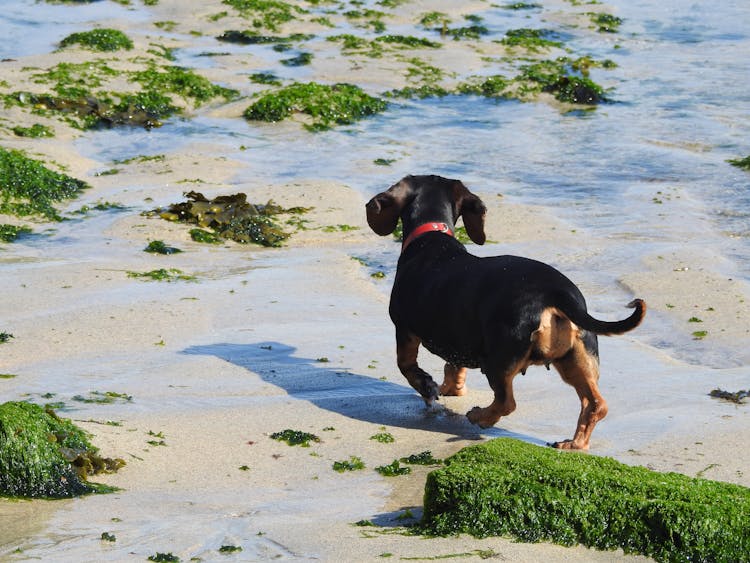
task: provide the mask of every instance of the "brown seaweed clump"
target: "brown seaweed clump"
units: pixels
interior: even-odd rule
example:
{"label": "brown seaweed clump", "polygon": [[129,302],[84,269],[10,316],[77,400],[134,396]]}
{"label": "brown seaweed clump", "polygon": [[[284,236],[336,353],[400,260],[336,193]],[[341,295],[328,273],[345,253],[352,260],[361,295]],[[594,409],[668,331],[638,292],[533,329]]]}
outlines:
{"label": "brown seaweed clump", "polygon": [[271,201],[264,205],[248,203],[245,193],[216,197],[210,200],[200,193],[192,191],[185,194],[187,201],[171,205],[167,208],[156,210],[157,214],[164,219],[194,224],[204,229],[209,227],[220,238],[243,243],[253,243],[271,247],[279,247],[291,234],[286,232],[273,220],[274,216],[285,213],[302,213],[307,210],[303,208],[284,209]]}

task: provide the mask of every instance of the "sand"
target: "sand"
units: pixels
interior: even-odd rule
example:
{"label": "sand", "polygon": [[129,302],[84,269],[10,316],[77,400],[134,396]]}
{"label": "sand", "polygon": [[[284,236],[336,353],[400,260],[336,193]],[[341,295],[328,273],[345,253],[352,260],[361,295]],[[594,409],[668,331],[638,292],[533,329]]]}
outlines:
{"label": "sand", "polygon": [[[306,226],[281,249],[193,243],[184,226],[130,212],[101,215],[78,225],[59,225],[52,244],[6,245],[0,252],[4,284],[1,327],[16,337],[0,349],[0,372],[17,376],[0,382],[0,401],[51,398],[69,405],[62,413],[89,431],[104,455],[122,457],[128,464],[116,474],[96,478],[120,489],[116,493],[55,502],[0,500],[0,558],[9,560],[90,561],[143,560],[159,552],[206,561],[302,560],[351,561],[398,559],[605,561],[642,558],[546,544],[521,544],[505,538],[423,538],[405,533],[405,526],[418,520],[426,468],[417,468],[407,477],[382,477],[373,468],[427,449],[441,459],[467,445],[498,436],[510,436],[540,444],[571,437],[579,407],[574,391],[541,367],[516,380],[517,411],[487,431],[470,425],[464,415],[472,406],[489,404],[492,395],[482,373],[470,372],[466,397],[447,397],[427,408],[396,370],[393,331],[386,309],[391,278],[373,278],[370,273],[395,265],[399,245],[389,237],[379,238],[367,228],[363,209],[368,195],[351,185],[302,176],[287,184],[267,185],[242,176],[242,166],[222,156],[222,146],[209,143],[166,154],[166,162],[129,167],[127,175],[96,177],[88,202],[106,193],[139,210],[172,202],[184,178],[202,177],[199,189],[208,195],[245,191],[258,203],[272,198],[285,207],[310,206]],[[647,257],[628,275],[610,275],[606,288],[588,277],[580,281],[595,314],[610,319],[626,315],[622,306],[636,294],[653,306],[646,323],[636,334],[601,340],[602,392],[609,402],[609,416],[595,430],[590,454],[611,456],[624,462],[750,486],[750,452],[739,444],[750,423],[749,408],[708,397],[715,386],[733,390],[747,387],[748,284],[730,278],[710,256],[695,252],[686,260],[677,241],[672,255]],[[580,230],[557,219],[553,208],[515,203],[490,185],[476,190],[488,205],[487,238],[500,242],[471,250],[483,254],[513,251],[581,270],[589,258],[627,244],[627,233],[583,245]],[[689,362],[659,344],[660,330],[684,331],[686,343],[692,339],[683,317],[699,310],[708,331],[722,335],[705,346],[716,361]],[[81,157],[69,141],[80,133],[63,129],[55,142],[33,144],[36,152],[65,165],[69,174],[82,176],[108,165]],[[182,3],[161,1],[155,11],[157,20],[180,19],[183,30],[200,29],[207,37],[215,32],[198,9],[186,23]],[[129,279],[126,271],[143,271],[167,265],[197,276],[199,282],[155,283]],[[289,446],[269,436],[288,428],[314,433],[321,441],[306,448]],[[123,393],[131,397],[106,404],[74,402],[72,396],[94,391]],[[139,251],[151,240],[164,240],[186,251],[166,259]],[[363,470],[338,474],[332,464],[356,456],[366,464]],[[441,361],[425,353],[421,363],[437,377],[443,370]],[[335,78],[348,72],[327,59],[319,73]],[[35,59],[33,64],[52,65],[62,55],[52,53]],[[381,86],[392,73],[387,67],[369,78]],[[370,438],[387,431],[395,440],[384,444]],[[29,147],[27,142],[4,136],[4,145]],[[470,65],[478,53],[451,53]],[[219,553],[221,546],[241,546],[242,552]],[[384,173],[382,189],[399,179]],[[116,542],[100,540],[103,532],[114,534]],[[38,119],[14,112],[14,121]],[[727,365],[718,360],[727,350],[732,359]],[[323,228],[347,224],[348,230]]]}

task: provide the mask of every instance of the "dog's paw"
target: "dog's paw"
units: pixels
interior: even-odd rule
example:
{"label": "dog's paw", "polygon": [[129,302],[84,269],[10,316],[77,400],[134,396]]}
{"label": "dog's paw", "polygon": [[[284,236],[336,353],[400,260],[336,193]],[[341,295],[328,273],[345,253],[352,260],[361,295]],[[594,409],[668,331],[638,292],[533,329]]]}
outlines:
{"label": "dog's paw", "polygon": [[420,393],[426,404],[429,406],[431,405],[438,399],[440,392],[438,385],[430,377],[429,380],[424,382],[423,388]]}
{"label": "dog's paw", "polygon": [[560,441],[552,443],[548,443],[548,445],[556,449],[569,450],[582,450],[584,451],[590,449],[588,444],[583,445],[577,444],[571,439],[566,440]]}
{"label": "dog's paw", "polygon": [[447,383],[445,382],[439,386],[440,394],[444,396],[464,396],[467,392],[466,386],[458,387],[453,382]]}
{"label": "dog's paw", "polygon": [[494,425],[496,421],[488,421],[485,416],[487,410],[477,406],[471,409],[466,415],[468,419],[471,423],[476,425],[482,428],[488,428]]}

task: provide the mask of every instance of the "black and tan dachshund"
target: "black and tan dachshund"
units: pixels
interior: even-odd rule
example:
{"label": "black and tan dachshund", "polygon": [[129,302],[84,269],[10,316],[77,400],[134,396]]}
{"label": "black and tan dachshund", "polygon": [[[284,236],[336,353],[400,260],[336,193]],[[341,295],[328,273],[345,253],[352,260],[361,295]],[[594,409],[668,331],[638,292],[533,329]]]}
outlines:
{"label": "black and tan dachshund", "polygon": [[[514,377],[532,365],[553,365],[565,381],[574,387],[581,401],[581,411],[573,438],[551,444],[560,449],[588,449],[591,435],[596,423],[607,415],[607,405],[598,388],[599,364],[597,335],[616,335],[632,330],[643,321],[646,310],[645,301],[636,299],[628,305],[635,310],[627,319],[613,322],[597,320],[588,314],[583,294],[569,279],[552,267],[541,262],[516,256],[476,257],[452,236],[457,219],[462,216],[467,235],[477,244],[485,243],[484,225],[486,208],[480,198],[468,190],[461,181],[434,176],[407,176],[384,192],[373,197],[366,205],[368,224],[379,235],[392,234],[401,218],[404,239],[391,296],[389,312],[396,329],[397,366],[413,388],[430,404],[439,394],[458,396],[466,393],[466,368],[481,368],[494,392],[494,401],[486,408],[475,407],[467,413],[469,420],[483,428],[492,426],[516,409],[512,386]],[[419,344],[445,361],[444,380],[440,387],[417,363]]]}

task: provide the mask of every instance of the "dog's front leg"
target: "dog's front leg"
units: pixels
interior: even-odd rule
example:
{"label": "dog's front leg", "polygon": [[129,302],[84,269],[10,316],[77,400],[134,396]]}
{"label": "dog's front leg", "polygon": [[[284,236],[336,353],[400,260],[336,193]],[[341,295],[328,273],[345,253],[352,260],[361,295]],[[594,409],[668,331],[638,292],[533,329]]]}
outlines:
{"label": "dog's front leg", "polygon": [[437,385],[430,375],[420,368],[417,362],[418,351],[421,341],[418,337],[407,330],[396,327],[397,354],[397,363],[400,371],[405,376],[409,383],[423,398],[428,405],[435,401],[438,397],[439,393],[439,389]]}

